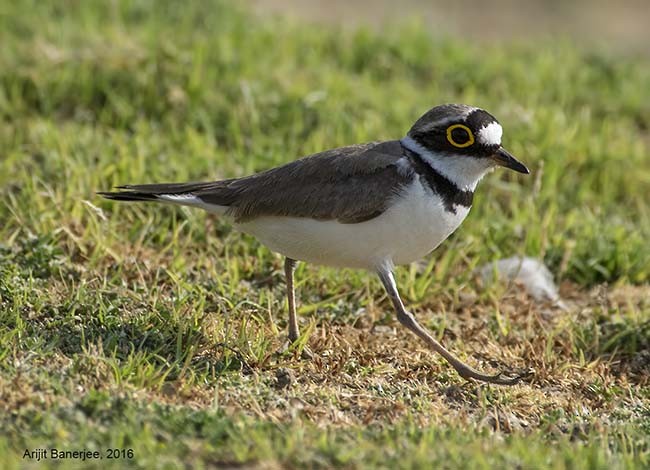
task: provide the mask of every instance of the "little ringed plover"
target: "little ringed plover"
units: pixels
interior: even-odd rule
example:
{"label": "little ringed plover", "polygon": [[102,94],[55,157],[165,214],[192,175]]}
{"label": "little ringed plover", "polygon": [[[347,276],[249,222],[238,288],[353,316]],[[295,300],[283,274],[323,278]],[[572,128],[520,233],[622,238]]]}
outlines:
{"label": "little ringed plover", "polygon": [[434,107],[417,120],[405,137],[399,140],[361,144],[324,151],[254,175],[211,182],[129,185],[117,187],[121,191],[98,193],[106,198],[121,201],[152,201],[197,207],[229,218],[236,229],[254,236],[272,250],[284,255],[289,313],[289,339],[295,342],[299,335],[296,313],[293,277],[296,261],[333,266],[365,269],[377,273],[395,309],[398,320],[448,361],[463,378],[505,385],[515,384],[528,374],[501,373],[490,375],[477,371],[452,354],[418,323],[401,301],[393,274],[394,266],[414,262],[431,252],[459,226],[469,212],[477,184],[487,172],[499,165],[527,175],[529,169],[501,146],[502,127],[492,115],[480,108],[457,104],[447,104]]}

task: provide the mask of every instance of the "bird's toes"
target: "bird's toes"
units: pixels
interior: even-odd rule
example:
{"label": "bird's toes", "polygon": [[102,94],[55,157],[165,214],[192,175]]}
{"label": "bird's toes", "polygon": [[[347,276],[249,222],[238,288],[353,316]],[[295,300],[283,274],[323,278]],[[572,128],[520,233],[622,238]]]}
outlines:
{"label": "bird's toes", "polygon": [[310,360],[314,357],[313,353],[308,346],[302,346],[297,340],[293,341],[288,338],[283,344],[275,353],[282,356],[290,355],[297,356],[304,360]]}
{"label": "bird's toes", "polygon": [[314,356],[313,352],[311,351],[309,347],[305,346],[302,350],[300,354],[301,354],[301,358],[304,360],[312,360]]}
{"label": "bird's toes", "polygon": [[535,374],[535,370],[530,367],[525,369],[513,370],[505,370],[501,372],[495,376],[495,383],[503,385],[513,385],[517,384],[526,379],[531,378]]}

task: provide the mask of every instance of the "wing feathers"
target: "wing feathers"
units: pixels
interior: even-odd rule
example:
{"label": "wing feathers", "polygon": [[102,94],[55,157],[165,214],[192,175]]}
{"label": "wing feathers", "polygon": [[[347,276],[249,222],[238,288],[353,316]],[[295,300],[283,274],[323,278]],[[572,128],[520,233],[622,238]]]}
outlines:
{"label": "wing feathers", "polygon": [[[244,222],[260,216],[280,216],[303,217],[325,220],[336,219],[343,223],[358,223],[376,217],[385,211],[390,201],[407,184],[412,180],[413,175],[397,168],[396,163],[404,154],[399,140],[343,147],[316,154],[267,171],[247,177],[211,182],[132,185],[120,186],[121,192],[99,193],[109,199],[131,201],[153,200],[191,205],[203,205],[227,207],[226,214],[233,216],[236,222]],[[181,195],[189,195],[186,199]]]}

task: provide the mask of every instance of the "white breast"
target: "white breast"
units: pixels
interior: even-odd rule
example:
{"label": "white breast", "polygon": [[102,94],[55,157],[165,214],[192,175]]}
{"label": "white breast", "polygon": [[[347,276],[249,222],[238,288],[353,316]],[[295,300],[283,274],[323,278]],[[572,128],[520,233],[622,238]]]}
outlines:
{"label": "white breast", "polygon": [[418,260],[433,250],[457,228],[469,212],[469,208],[455,205],[456,213],[446,211],[440,198],[422,185],[418,178],[412,183],[382,215],[365,222],[354,224],[343,224],[337,221],[321,221],[303,218],[269,216],[261,217],[245,223],[235,224],[236,228],[254,236],[271,249],[291,258],[317,264],[344,267],[372,269],[385,263],[406,264]]}

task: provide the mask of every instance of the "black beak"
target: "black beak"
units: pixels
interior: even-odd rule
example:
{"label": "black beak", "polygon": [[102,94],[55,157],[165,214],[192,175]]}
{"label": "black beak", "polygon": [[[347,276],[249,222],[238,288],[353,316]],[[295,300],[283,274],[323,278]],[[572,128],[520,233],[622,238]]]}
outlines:
{"label": "black beak", "polygon": [[499,165],[513,170],[525,174],[529,174],[530,172],[526,166],[503,148],[501,146],[494,155],[493,153],[491,158]]}

